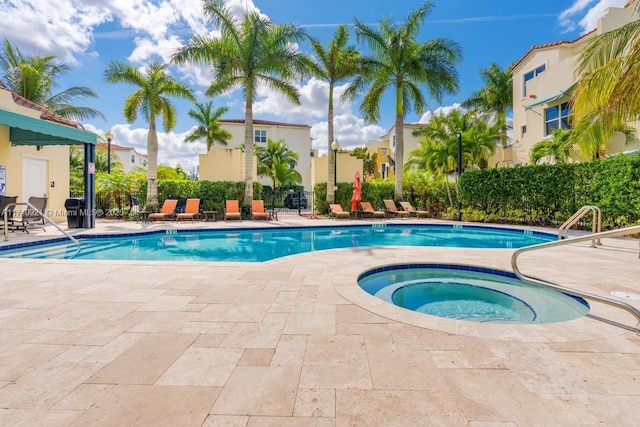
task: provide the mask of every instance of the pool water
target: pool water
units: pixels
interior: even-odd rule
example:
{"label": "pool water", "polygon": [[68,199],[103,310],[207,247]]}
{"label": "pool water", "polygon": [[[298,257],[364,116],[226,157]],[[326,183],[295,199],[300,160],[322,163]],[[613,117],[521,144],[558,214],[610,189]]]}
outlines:
{"label": "pool water", "polygon": [[589,306],[584,300],[550,289],[519,280],[513,273],[470,266],[434,264],[418,264],[416,265],[398,265],[379,268],[363,273],[358,280],[359,285],[367,292],[383,300],[409,310],[440,317],[478,322],[515,323],[552,323],[572,320],[586,315],[589,311]]}
{"label": "pool water", "polygon": [[285,256],[307,252],[339,248],[383,246],[439,246],[473,248],[516,248],[556,240],[554,235],[523,230],[489,227],[450,225],[373,224],[364,226],[306,227],[294,227],[211,230],[167,230],[162,232],[142,233],[115,236],[80,236],[80,250],[68,240],[59,240],[54,243],[34,245],[16,248],[3,248],[0,252],[0,257],[21,258],[113,260],[205,261],[261,262]]}

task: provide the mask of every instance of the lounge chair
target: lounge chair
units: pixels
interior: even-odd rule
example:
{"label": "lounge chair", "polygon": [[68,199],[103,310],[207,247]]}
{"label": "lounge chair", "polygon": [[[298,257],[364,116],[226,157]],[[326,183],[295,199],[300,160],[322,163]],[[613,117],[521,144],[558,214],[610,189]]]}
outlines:
{"label": "lounge chair", "polygon": [[410,215],[417,217],[427,217],[429,216],[429,212],[425,210],[418,210],[414,209],[410,202],[400,202],[400,204],[404,210],[410,213]]}
{"label": "lounge chair", "polygon": [[241,214],[239,208],[239,201],[237,200],[226,200],[225,214],[224,218],[225,222],[228,219],[234,219],[241,220]]}
{"label": "lounge chair", "polygon": [[4,219],[5,209],[7,212],[7,225],[11,224],[14,214],[15,206],[7,206],[11,204],[17,202],[17,196],[8,197],[8,196],[0,196],[0,224],[4,225]]}
{"label": "lounge chair", "polygon": [[268,215],[265,211],[264,205],[264,201],[262,200],[253,200],[252,203],[252,220],[262,219],[266,220],[268,219]]}
{"label": "lounge chair", "polygon": [[[44,212],[48,198],[49,197],[39,197],[33,196],[29,198],[29,204],[36,208],[34,209],[27,205],[23,205],[24,208],[19,219],[13,216],[13,212],[9,212],[8,217],[10,216],[8,227],[13,231],[22,231],[28,234],[30,229],[41,229],[46,232],[46,230],[43,226],[45,223],[44,219],[40,212]],[[15,207],[11,207],[11,211],[13,211]]]}
{"label": "lounge chair", "polygon": [[386,218],[387,216],[386,212],[384,211],[375,211],[370,202],[366,202],[362,201],[360,203],[364,216],[375,218]]}
{"label": "lounge chair", "polygon": [[189,219],[193,222],[196,217],[199,217],[200,209],[200,198],[196,199],[187,199],[184,213],[178,213],[176,216],[177,221]]}
{"label": "lounge chair", "polygon": [[158,213],[150,213],[148,216],[148,220],[151,221],[160,220],[173,219],[173,216],[177,207],[178,200],[174,199],[166,199],[164,202],[160,212]]}
{"label": "lounge chair", "polygon": [[404,210],[398,210],[393,200],[384,200],[385,208],[386,211],[388,215],[392,215],[396,217],[407,217],[409,216],[409,212]]}
{"label": "lounge chair", "polygon": [[331,204],[329,205],[331,214],[334,218],[339,219],[341,218],[346,219],[350,219],[350,213],[343,210],[341,205],[339,204]]}

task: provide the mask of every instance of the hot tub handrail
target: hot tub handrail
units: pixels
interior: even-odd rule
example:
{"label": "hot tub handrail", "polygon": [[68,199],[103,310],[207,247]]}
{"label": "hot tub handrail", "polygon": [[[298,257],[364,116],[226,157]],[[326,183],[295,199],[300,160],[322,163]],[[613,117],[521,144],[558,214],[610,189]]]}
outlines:
{"label": "hot tub handrail", "polygon": [[80,242],[61,228],[58,224],[53,221],[43,212],[28,202],[20,202],[18,203],[9,203],[6,207],[3,212],[4,218],[4,240],[8,242],[8,224],[9,220],[8,216],[9,208],[15,206],[27,206],[32,209],[37,213],[42,216],[43,219],[55,227],[59,231],[62,233],[74,243],[79,250],[80,246]]}
{"label": "hot tub handrail", "polygon": [[518,249],[513,253],[511,261],[512,268],[517,277],[523,281],[555,289],[567,294],[592,300],[620,308],[632,314],[640,324],[640,310],[629,304],[609,298],[557,285],[528,276],[522,273],[517,265],[517,258],[523,253],[553,247],[566,245],[598,239],[610,237],[616,237],[640,233],[640,225],[630,227],[590,234],[582,236],[539,244],[525,247]]}

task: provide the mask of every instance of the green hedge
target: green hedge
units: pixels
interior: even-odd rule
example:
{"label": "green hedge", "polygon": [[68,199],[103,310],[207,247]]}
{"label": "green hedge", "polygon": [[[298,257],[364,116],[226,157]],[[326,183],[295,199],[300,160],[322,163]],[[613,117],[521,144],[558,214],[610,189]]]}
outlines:
{"label": "green hedge", "polygon": [[614,157],[576,164],[521,166],[510,168],[489,169],[465,172],[460,179],[460,200],[464,208],[463,219],[474,221],[520,223],[555,226],[562,223],[584,205],[596,205],[602,210],[604,229],[615,228],[632,225],[640,222],[640,155]]}

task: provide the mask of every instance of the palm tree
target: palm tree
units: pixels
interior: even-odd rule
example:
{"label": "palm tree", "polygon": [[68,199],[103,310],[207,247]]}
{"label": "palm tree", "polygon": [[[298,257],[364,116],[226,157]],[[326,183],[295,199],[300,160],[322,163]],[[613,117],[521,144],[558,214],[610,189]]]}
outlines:
{"label": "palm tree", "polygon": [[453,202],[449,180],[449,176],[455,171],[457,162],[457,138],[450,136],[443,140],[438,140],[423,139],[419,141],[418,147],[410,152],[408,160],[406,164],[406,169],[420,169],[425,170],[436,178],[444,178],[448,197],[451,207],[453,207]]}
{"label": "palm tree", "polygon": [[372,54],[366,60],[365,71],[355,79],[351,87],[347,92],[358,92],[367,89],[360,110],[368,121],[373,122],[379,121],[380,117],[379,106],[384,92],[389,88],[395,89],[395,135],[396,139],[395,156],[396,165],[395,186],[395,198],[402,198],[403,192],[402,184],[404,153],[404,117],[413,110],[421,114],[426,106],[426,101],[421,91],[421,86],[425,84],[430,94],[440,103],[445,93],[455,93],[458,89],[458,77],[455,65],[462,59],[459,44],[448,39],[438,38],[422,42],[418,41],[421,25],[432,8],[432,3],[426,1],[417,10],[410,12],[401,27],[388,16],[382,19],[377,30],[356,19],[354,24],[358,40],[367,42]]}
{"label": "palm tree", "polygon": [[195,142],[201,139],[205,140],[208,152],[216,142],[222,145],[227,145],[227,141],[232,138],[232,134],[220,126],[219,120],[223,114],[227,112],[228,108],[222,106],[212,111],[212,101],[203,104],[196,103],[196,109],[189,110],[188,115],[196,121],[197,125],[185,138],[185,142]]}
{"label": "palm tree", "polygon": [[306,33],[297,26],[292,24],[276,25],[265,16],[256,11],[245,12],[242,21],[233,16],[233,9],[225,4],[224,0],[204,0],[204,15],[214,25],[219,27],[221,34],[219,38],[214,38],[208,35],[193,35],[190,40],[174,53],[172,60],[176,63],[183,64],[191,61],[213,65],[215,79],[207,90],[205,95],[210,96],[226,92],[237,86],[242,87],[245,98],[245,184],[244,205],[249,206],[253,197],[253,103],[258,84],[263,84],[286,96],[294,104],[299,105],[299,91],[289,80],[295,78],[301,78],[309,69],[311,61],[294,46],[307,37]]}
{"label": "palm tree", "polygon": [[543,140],[535,144],[532,148],[530,154],[530,162],[533,164],[537,164],[543,157],[548,157],[558,164],[562,164],[567,163],[572,147],[574,143],[572,138],[573,130],[569,129],[555,128],[557,129],[552,129],[552,138]]}
{"label": "palm tree", "polygon": [[157,170],[158,142],[156,124],[156,119],[160,114],[166,133],[176,126],[176,113],[175,108],[168,97],[182,98],[195,101],[190,89],[183,84],[174,80],[167,71],[167,64],[161,65],[155,61],[150,62],[143,73],[129,65],[115,61],[110,63],[104,73],[105,81],[109,83],[127,83],[139,87],[136,91],[127,97],[124,107],[124,116],[129,123],[133,123],[136,119],[139,111],[149,124],[149,129],[147,139],[147,145],[148,165],[147,208],[154,209],[158,206]]}
{"label": "palm tree", "polygon": [[[327,141],[329,146],[334,140],[334,107],[333,98],[335,85],[346,79],[356,76],[361,70],[361,64],[359,52],[352,46],[347,45],[349,38],[348,26],[339,24],[333,37],[329,42],[327,49],[317,40],[312,40],[311,45],[317,58],[318,66],[316,73],[318,76],[329,84],[328,113],[328,137]],[[333,150],[328,149],[328,163],[327,196],[326,200],[329,202],[334,200],[334,193],[333,184],[335,179],[334,174],[335,155]],[[354,93],[344,92],[347,97],[342,99],[353,98]]]}
{"label": "palm tree", "polygon": [[480,70],[480,76],[486,86],[476,91],[466,100],[461,105],[466,108],[479,108],[486,111],[490,111],[495,113],[502,124],[501,135],[501,140],[503,149],[508,145],[507,122],[507,113],[512,108],[513,100],[513,83],[511,74],[507,71],[502,69],[494,62],[486,69]]}
{"label": "palm tree", "polygon": [[46,107],[54,113],[62,117],[73,120],[83,120],[98,117],[105,119],[104,115],[95,108],[78,106],[73,103],[76,99],[86,97],[97,97],[97,95],[91,88],[75,86],[54,94],[55,88],[58,84],[60,79],[71,69],[65,64],[56,64],[54,56],[25,56],[5,38],[0,57],[0,86],[10,90],[27,99]]}
{"label": "palm tree", "polygon": [[[267,176],[271,178],[273,183],[273,190],[281,186],[283,177],[288,177],[289,182],[300,182],[301,178],[299,173],[295,169],[298,159],[298,154],[290,150],[283,140],[274,141],[269,138],[266,146],[257,146],[255,151],[257,159],[257,173],[261,176]],[[295,174],[285,173],[285,167],[295,172]]]}
{"label": "palm tree", "polygon": [[571,145],[577,145],[585,158],[592,159],[599,159],[607,156],[609,152],[609,143],[612,142],[612,138],[617,132],[623,136],[625,145],[629,145],[635,141],[637,137],[636,129],[624,123],[607,121],[601,114],[592,114],[581,119],[572,130],[570,138]]}
{"label": "palm tree", "polygon": [[[593,38],[586,46],[579,58],[576,73],[581,77],[573,93],[574,104],[573,108],[574,122],[578,123],[584,119],[591,120],[592,115],[601,115],[605,120],[605,127],[635,121],[640,114],[640,20],[636,19],[621,27]],[[631,0],[627,8],[633,8],[635,13],[640,13],[640,0]]]}

